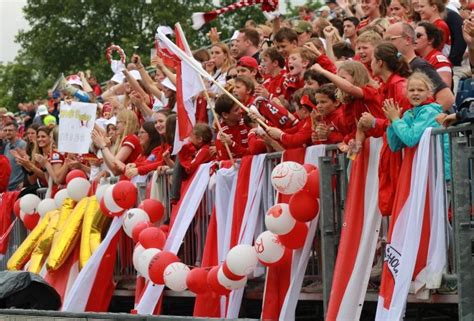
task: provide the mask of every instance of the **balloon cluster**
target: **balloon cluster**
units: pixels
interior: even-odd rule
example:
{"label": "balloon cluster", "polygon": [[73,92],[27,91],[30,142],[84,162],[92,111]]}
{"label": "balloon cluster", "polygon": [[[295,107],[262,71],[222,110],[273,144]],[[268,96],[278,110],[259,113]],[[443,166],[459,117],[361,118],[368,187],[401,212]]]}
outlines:
{"label": "balloon cluster", "polygon": [[[245,244],[236,245],[229,251],[222,265],[205,268],[199,267],[191,269],[185,264],[173,253],[162,250],[166,239],[166,231],[163,231],[163,225],[159,228],[152,226],[153,221],[144,213],[138,209],[129,210],[124,220],[124,228],[127,234],[132,237],[137,244],[133,254],[133,263],[137,271],[148,280],[156,284],[163,284],[174,291],[183,291],[187,289],[197,294],[211,291],[218,295],[227,295],[233,290],[244,287],[247,282],[247,277],[254,272],[259,262],[266,266],[278,264],[284,256],[285,251],[301,248],[304,244],[308,230],[306,223],[316,217],[319,210],[319,174],[317,168],[311,165],[302,165],[292,162],[284,162],[277,166],[272,173],[272,184],[281,194],[292,195],[288,204],[282,203],[277,204],[270,208],[266,214],[265,223],[268,230],[262,233],[256,238],[254,246]],[[140,207],[146,211],[142,203]]]}
{"label": "balloon cluster", "polygon": [[298,249],[304,246],[308,230],[307,223],[314,219],[317,215],[319,211],[319,170],[314,166],[309,164],[301,165],[295,162],[288,161],[283,162],[276,166],[272,172],[271,181],[274,188],[280,193],[286,195],[291,195],[288,204],[284,203],[277,203],[268,210],[265,216],[265,224],[268,230],[259,235],[255,242],[255,249],[260,262],[265,265],[270,265],[277,264],[283,256],[286,249],[291,250]]}

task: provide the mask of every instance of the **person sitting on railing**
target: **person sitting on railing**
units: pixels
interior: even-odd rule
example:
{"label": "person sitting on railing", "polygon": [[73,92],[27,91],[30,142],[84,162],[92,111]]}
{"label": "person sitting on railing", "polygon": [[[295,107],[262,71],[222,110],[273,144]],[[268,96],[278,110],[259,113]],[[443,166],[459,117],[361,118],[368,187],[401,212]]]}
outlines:
{"label": "person sitting on railing", "polygon": [[180,200],[182,182],[189,177],[191,177],[201,164],[211,161],[215,157],[216,149],[210,146],[213,136],[211,128],[207,124],[201,123],[197,123],[194,127],[189,137],[189,141],[184,145],[178,153],[178,157],[173,170],[172,184],[170,194],[170,199],[172,203],[176,203]]}
{"label": "person sitting on railing", "polygon": [[163,153],[163,146],[161,140],[161,136],[155,128],[154,122],[150,121],[143,124],[138,133],[138,137],[143,151],[134,162],[127,164],[125,168],[125,175],[130,179],[138,175],[145,175],[152,171],[157,169],[158,166],[162,166],[164,163],[162,155]]}
{"label": "person sitting on railing", "polygon": [[313,144],[337,144],[343,141],[344,137],[347,133],[343,112],[339,102],[336,97],[336,86],[332,84],[324,84],[316,90],[315,94],[317,105],[317,109],[313,110],[311,116],[313,119],[313,131],[311,136]]}
{"label": "person sitting on railing", "polygon": [[282,130],[276,127],[271,127],[267,129],[268,135],[274,139],[278,140],[284,148],[292,148],[305,147],[312,144],[311,137],[313,128],[312,123],[311,112],[317,108],[316,106],[317,102],[315,96],[315,91],[310,88],[302,88],[295,92],[292,98],[296,110],[295,114],[299,121],[296,125],[288,129]]}

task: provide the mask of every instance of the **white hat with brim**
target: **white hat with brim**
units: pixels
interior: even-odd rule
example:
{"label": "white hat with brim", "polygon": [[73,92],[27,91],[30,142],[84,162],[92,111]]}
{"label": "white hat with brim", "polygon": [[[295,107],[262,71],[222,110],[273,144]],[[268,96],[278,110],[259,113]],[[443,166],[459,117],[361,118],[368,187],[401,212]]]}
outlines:
{"label": "white hat with brim", "polygon": [[37,111],[40,116],[48,115],[49,114],[48,109],[45,105],[39,105]]}
{"label": "white hat with brim", "polygon": [[171,81],[170,79],[166,77],[162,82],[161,80],[161,84],[169,89],[173,91],[176,91],[176,87],[175,86]]}

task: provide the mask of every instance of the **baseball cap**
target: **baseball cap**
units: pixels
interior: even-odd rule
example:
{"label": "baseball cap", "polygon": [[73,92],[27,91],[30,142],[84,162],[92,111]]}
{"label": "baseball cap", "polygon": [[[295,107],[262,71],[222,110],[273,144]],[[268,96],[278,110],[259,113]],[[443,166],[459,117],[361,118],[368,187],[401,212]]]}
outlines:
{"label": "baseball cap", "polygon": [[72,85],[76,85],[82,88],[82,82],[79,76],[77,75],[71,75],[66,78],[68,84]]}
{"label": "baseball cap", "polygon": [[332,3],[337,4],[336,0],[326,0],[325,3],[326,4],[331,4]]}
{"label": "baseball cap", "polygon": [[308,32],[312,32],[312,25],[308,22],[303,20],[299,20],[296,25],[296,26],[292,28],[298,33]]}
{"label": "baseball cap", "polygon": [[244,56],[240,58],[237,64],[237,66],[240,66],[253,69],[258,69],[258,63],[256,59],[250,56]]}
{"label": "baseball cap", "polygon": [[162,82],[161,80],[161,84],[169,89],[173,90],[171,91],[176,91],[176,86],[172,83],[170,79],[166,77]]}
{"label": "baseball cap", "polygon": [[49,115],[47,106],[43,105],[39,105],[37,111],[40,116]]}

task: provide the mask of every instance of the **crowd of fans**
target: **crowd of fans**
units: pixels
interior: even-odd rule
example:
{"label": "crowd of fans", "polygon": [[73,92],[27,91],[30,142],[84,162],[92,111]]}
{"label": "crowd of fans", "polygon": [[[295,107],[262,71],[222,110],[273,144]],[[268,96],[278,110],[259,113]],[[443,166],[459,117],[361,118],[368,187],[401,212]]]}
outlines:
{"label": "crowd of fans", "polygon": [[[196,123],[186,144],[177,153],[173,150],[176,122],[176,72],[163,56],[156,56],[150,61],[154,69],[150,74],[135,53],[123,70],[112,63],[115,74],[102,89],[91,72],[82,72],[68,77],[48,92],[48,99],[19,104],[17,115],[1,107],[0,154],[1,190],[20,190],[26,194],[52,183],[54,191],[64,184],[67,173],[74,168],[84,171],[93,182],[111,176],[135,180],[153,171],[174,168],[177,187],[171,198],[179,200],[179,181],[189,176],[204,162],[239,158],[244,156],[320,144],[338,144],[341,151],[354,159],[367,137],[385,137],[385,147],[381,166],[393,166],[390,160],[402,147],[416,146],[425,127],[446,125],[467,116],[460,112],[455,113],[455,94],[462,78],[471,77],[471,67],[474,63],[474,5],[463,2],[440,0],[392,0],[388,7],[382,0],[341,1],[327,0],[326,5],[314,12],[303,6],[299,8],[299,19],[290,21],[278,16],[260,26],[249,20],[227,43],[220,42],[218,29],[213,28],[208,35],[211,42],[210,49],[200,49],[193,52],[195,58],[220,86],[205,80],[207,90],[194,98]],[[73,100],[98,103],[97,118],[89,154],[64,154],[57,151],[60,102]],[[221,86],[248,108],[248,113],[222,90]],[[394,184],[392,180],[381,178],[381,185]]]}

